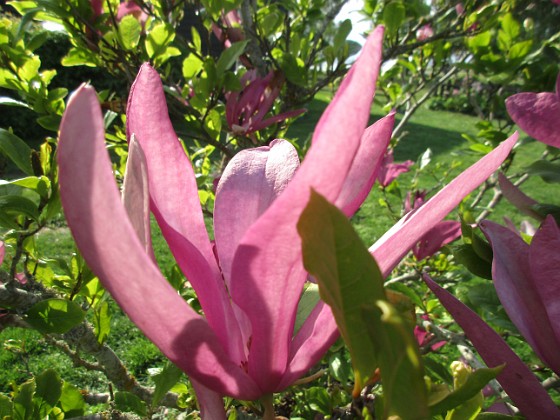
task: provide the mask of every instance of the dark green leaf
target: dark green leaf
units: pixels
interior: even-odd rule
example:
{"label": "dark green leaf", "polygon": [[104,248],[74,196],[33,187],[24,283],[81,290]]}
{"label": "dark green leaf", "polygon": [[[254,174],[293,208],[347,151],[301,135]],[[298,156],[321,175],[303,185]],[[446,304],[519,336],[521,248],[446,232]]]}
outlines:
{"label": "dark green leaf", "polygon": [[31,150],[23,140],[8,131],[4,129],[0,128],[0,151],[8,157],[11,161],[15,163],[18,168],[28,175],[33,175],[33,170],[31,164]]}
{"label": "dark green leaf", "polygon": [[145,417],[147,412],[145,402],[141,400],[138,396],[128,392],[121,391],[115,393],[115,405],[118,410],[125,412],[133,412],[137,414],[142,417]]}
{"label": "dark green leaf", "polygon": [[377,363],[374,356],[375,352],[373,344],[364,333],[366,328],[362,315],[362,306],[386,299],[383,287],[383,278],[374,260],[365,247],[345,216],[335,207],[316,192],[312,192],[310,200],[299,220],[297,228],[302,240],[303,260],[306,270],[317,279],[321,298],[331,307],[340,332],[350,351],[356,382],[353,394],[357,395],[377,368]]}
{"label": "dark green leaf", "polygon": [[334,49],[337,54],[342,47],[343,47],[346,40],[352,29],[352,23],[350,19],[345,19],[340,25],[338,29],[334,38],[333,45]]}
{"label": "dark green leaf", "polygon": [[383,12],[383,21],[385,24],[388,36],[392,36],[396,34],[400,26],[404,20],[406,12],[405,7],[402,3],[398,2],[391,2],[384,7]]}
{"label": "dark green leaf", "polygon": [[29,420],[33,419],[34,406],[33,403],[33,396],[35,389],[35,381],[32,380],[20,385],[15,396],[13,399],[13,415],[12,413],[13,420]]}
{"label": "dark green leaf", "polygon": [[83,398],[82,393],[75,387],[68,382],[64,382],[60,399],[60,405],[65,414],[65,418],[69,418],[81,416],[84,414],[85,408],[85,402]]}
{"label": "dark green leaf", "polygon": [[5,195],[0,197],[0,213],[8,218],[20,215],[23,215],[34,220],[38,220],[38,209],[35,203],[31,200],[27,198],[17,195]]}
{"label": "dark green leaf", "polygon": [[479,257],[470,244],[465,244],[452,247],[453,255],[458,262],[463,265],[472,273],[480,277],[492,280],[491,265],[492,264]]}
{"label": "dark green leaf", "polygon": [[551,162],[544,160],[540,160],[535,162],[526,168],[528,173],[532,175],[537,175],[541,177],[545,182],[552,183],[556,183],[560,182],[560,164]]}
{"label": "dark green leaf", "polygon": [[248,40],[245,40],[233,43],[230,47],[224,50],[220,56],[217,62],[216,68],[218,77],[220,77],[229,69],[234,65],[236,61],[243,53],[247,44],[248,44]]}
{"label": "dark green leaf", "polygon": [[49,369],[35,377],[36,388],[34,400],[39,418],[46,418],[58,402],[62,393],[62,382],[57,373],[53,369]]}
{"label": "dark green leaf", "polygon": [[484,368],[478,369],[470,374],[464,384],[460,388],[456,389],[445,398],[432,406],[430,408],[432,416],[445,413],[464,403],[474,397],[492,380],[501,372],[505,365],[501,365],[494,368]]}
{"label": "dark green leaf", "polygon": [[13,407],[12,402],[7,396],[0,394],[0,419],[4,419],[6,417],[11,417],[12,415],[12,411]]}
{"label": "dark green leaf", "polygon": [[152,378],[155,384],[155,390],[152,399],[152,406],[154,407],[158,405],[160,401],[164,396],[179,380],[183,372],[173,364],[169,363],[161,372],[153,376]]}
{"label": "dark green leaf", "polygon": [[384,406],[385,412],[383,418],[393,414],[403,419],[413,418],[422,419],[428,419],[428,399],[426,386],[424,380],[424,371],[417,343],[412,331],[412,327],[388,301],[378,300],[375,305],[363,306],[363,316],[367,331],[375,347],[377,360],[380,368],[383,388]]}
{"label": "dark green leaf", "polygon": [[26,315],[26,321],[39,331],[43,333],[54,333],[61,334],[65,333],[83,321],[85,313],[77,303],[62,299],[49,299],[39,302],[30,308]]}

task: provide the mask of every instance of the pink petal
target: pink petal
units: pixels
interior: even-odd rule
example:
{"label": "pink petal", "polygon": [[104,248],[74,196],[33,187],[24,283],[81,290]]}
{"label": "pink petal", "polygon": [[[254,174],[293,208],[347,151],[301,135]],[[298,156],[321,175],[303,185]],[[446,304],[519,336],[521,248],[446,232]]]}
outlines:
{"label": "pink petal", "polygon": [[355,213],[364,201],[371,190],[381,166],[381,163],[390,140],[394,124],[395,112],[392,112],[385,117],[379,120],[366,129],[361,139],[360,145],[341,191],[336,201],[336,204],[349,218]]}
{"label": "pink petal", "polygon": [[[536,233],[532,240],[529,252],[529,263],[531,270],[533,281],[542,300],[553,330],[556,341],[560,343],[560,235],[560,231],[554,218],[549,215]],[[557,365],[560,366],[560,352],[556,352]]]}
{"label": "pink petal", "polygon": [[532,137],[546,144],[556,147],[560,147],[560,99],[557,93],[542,92],[544,93],[520,93],[507,98],[506,105],[508,112],[515,123],[528,134]]}
{"label": "pink petal", "polygon": [[204,222],[195,176],[189,159],[175,133],[169,119],[165,98],[159,74],[148,64],[143,64],[132,87],[128,103],[127,116],[127,129],[129,138],[134,135],[145,154],[147,162],[151,208],[166,240],[181,269],[195,290],[208,321],[234,360],[244,361],[244,353],[242,339],[213,251]]}
{"label": "pink petal", "polygon": [[[268,146],[245,150],[240,152],[230,161],[221,177],[217,188],[214,212],[214,228],[216,249],[221,269],[227,286],[231,293],[233,289],[231,282],[231,266],[235,252],[241,239],[248,229],[261,215],[284,189],[291,180],[299,165],[299,158],[296,150],[288,141],[280,140],[275,140]],[[250,338],[250,324],[245,315],[238,308],[234,308],[243,336],[243,342],[247,343]]]}
{"label": "pink petal", "polygon": [[414,162],[410,160],[400,163],[393,163],[387,164],[384,168],[383,172],[379,176],[379,184],[383,187],[390,185],[398,176],[409,171]]}
{"label": "pink petal", "polygon": [[454,208],[459,204],[461,200],[487,179],[500,165],[508,155],[518,138],[517,132],[498,147],[462,173],[416,211],[405,216],[376,242],[370,249],[384,276],[387,276],[390,272],[422,236],[433,228]]}
{"label": "pink petal", "polygon": [[537,419],[555,419],[560,417],[560,412],[553,402],[536,377],[493,329],[488,326],[478,315],[431,279],[426,274],[423,279],[449,313],[461,327],[487,365],[493,367],[506,363],[506,366],[497,378],[502,386],[514,403],[527,417]]}
{"label": "pink petal", "polygon": [[60,193],[68,224],[83,256],[93,271],[135,324],[153,341],[170,360],[194,378],[217,392],[244,399],[253,399],[259,396],[260,392],[255,384],[238,365],[229,359],[216,335],[205,320],[189,307],[161,274],[157,267],[147,254],[129,219],[113,177],[111,163],[105,147],[102,113],[94,89],[83,85],[70,99],[61,124],[58,152]]}
{"label": "pink petal", "polygon": [[502,173],[500,171],[498,177],[500,188],[505,198],[518,209],[523,213],[536,219],[536,220],[543,221],[543,216],[531,208],[539,203],[526,195],[516,186]]}
{"label": "pink petal", "polygon": [[367,122],[381,56],[382,27],[378,27],[367,41],[363,52],[346,77],[334,99],[324,113],[314,133],[314,141],[304,162],[287,188],[247,232],[242,240],[234,258],[232,273],[232,299],[244,310],[251,320],[253,335],[248,368],[250,375],[256,379],[264,392],[274,392],[288,364],[288,347],[292,337],[297,305],[306,276],[301,259],[301,242],[296,229],[297,220],[308,201],[311,187],[333,202],[338,196],[351,165]]}
{"label": "pink petal", "polygon": [[296,149],[286,140],[275,140],[268,146],[244,150],[235,155],[224,170],[217,188],[214,212],[214,226],[215,240],[220,266],[227,286],[231,289],[231,266],[234,254],[241,239],[248,229],[265,211],[286,187],[293,177],[299,166],[299,159]]}
{"label": "pink petal", "polygon": [[92,9],[94,18],[96,18],[102,14],[103,12],[103,7],[102,0],[90,0],[90,2]]}
{"label": "pink petal", "polygon": [[191,378],[190,381],[194,389],[200,410],[200,416],[202,420],[207,420],[226,419],[226,414],[222,396],[207,388],[197,381]]}
{"label": "pink petal", "polygon": [[269,126],[285,120],[287,119],[296,117],[306,112],[306,109],[298,109],[296,110],[288,111],[274,116],[254,123],[251,127],[251,131],[258,131]]}
{"label": "pink petal", "polygon": [[130,221],[140,241],[144,246],[145,251],[155,262],[155,257],[153,253],[151,238],[149,202],[148,179],[145,155],[137,141],[133,137],[130,142],[128,157],[123,184],[122,200]]}
{"label": "pink petal", "polygon": [[439,223],[422,237],[413,249],[413,253],[418,260],[430,257],[443,247],[445,245],[457,239],[461,234],[461,223],[457,221],[447,220]]}
{"label": "pink petal", "polygon": [[[546,363],[555,371],[560,371],[560,356],[558,352],[560,341],[555,333],[541,297],[548,292],[559,293],[556,285],[547,283],[550,279],[541,277],[538,285],[533,276],[530,258],[535,261],[543,259],[540,266],[541,274],[548,274],[557,268],[547,257],[558,250],[547,250],[544,255],[535,255],[535,251],[516,234],[509,229],[489,221],[485,221],[480,224],[483,231],[490,241],[493,249],[493,256],[492,275],[496,291],[503,306],[511,320],[542,360]],[[547,247],[547,238],[543,238],[546,245],[539,243],[538,252]],[[548,296],[548,302],[555,306],[554,296]],[[550,262],[552,267],[542,267]]]}
{"label": "pink petal", "polygon": [[0,264],[2,264],[4,260],[5,256],[5,250],[6,252],[5,243],[2,241],[0,241]]}
{"label": "pink petal", "polygon": [[309,369],[320,361],[326,352],[335,342],[339,336],[339,332],[330,307],[320,300],[300,329],[294,338],[290,346],[289,364],[276,390],[280,392],[305,374]]}

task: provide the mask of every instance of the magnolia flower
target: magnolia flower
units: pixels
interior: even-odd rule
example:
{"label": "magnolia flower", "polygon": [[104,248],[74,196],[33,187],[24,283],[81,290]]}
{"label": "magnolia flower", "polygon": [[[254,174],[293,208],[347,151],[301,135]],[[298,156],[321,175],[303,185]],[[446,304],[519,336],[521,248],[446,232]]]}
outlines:
{"label": "magnolia flower", "polygon": [[227,94],[226,111],[226,119],[229,127],[232,132],[237,135],[247,135],[267,127],[271,125],[302,114],[306,110],[302,109],[289,111],[269,118],[264,119],[270,110],[279,94],[282,81],[280,76],[272,71],[264,78],[259,78],[255,70],[249,70],[241,77],[241,82],[244,87],[240,92],[230,92]]}
{"label": "magnolia flower", "polygon": [[141,24],[143,28],[145,24],[148,16],[144,10],[133,0],[129,0],[120,3],[117,9],[116,21],[120,22],[126,15],[131,15],[137,19]]}
{"label": "magnolia flower", "polygon": [[[217,186],[214,214],[215,249],[206,231],[193,168],[170,124],[160,77],[149,65],[143,65],[132,88],[127,109],[127,129],[130,141],[123,203],[115,183],[104,141],[103,117],[93,88],[84,85],[72,95],[62,121],[58,151],[61,198],[69,226],[85,260],[129,317],[168,358],[189,375],[198,396],[204,418],[225,418],[221,397],[225,395],[244,400],[254,400],[285,389],[317,363],[339,335],[330,308],[320,301],[298,330],[294,331],[297,307],[307,276],[303,267],[297,223],[313,188],[350,216],[360,207],[372,186],[391,135],[394,119],[393,112],[365,130],[380,64],[383,28],[377,28],[368,39],[363,50],[316,127],[310,148],[301,167],[295,150],[287,141],[277,140],[268,146],[242,151],[229,162]],[[515,135],[452,182],[408,219],[401,221],[370,249],[386,276],[417,241],[501,164],[515,143]],[[154,261],[149,241],[149,209],[153,213],[178,264],[197,293],[204,315],[197,314],[166,281]]]}
{"label": "magnolia flower", "polygon": [[384,188],[391,184],[400,174],[405,173],[409,171],[414,162],[410,160],[400,163],[394,163],[393,151],[389,150],[384,157],[381,166],[378,176],[378,181],[380,185]]}
{"label": "magnolia flower", "polygon": [[492,276],[499,299],[511,320],[540,358],[556,373],[560,374],[560,308],[560,270],[560,231],[553,217],[549,215],[535,235],[529,245],[516,233],[510,229],[488,221],[481,222],[481,228],[491,243],[493,254]]}
{"label": "magnolia flower", "polygon": [[221,16],[221,21],[225,27],[225,31],[216,24],[212,22],[212,30],[215,36],[222,42],[223,42],[225,47],[228,48],[232,45],[230,44],[243,40],[245,37],[242,28],[242,23],[238,13],[236,10],[232,10],[225,14]]}
{"label": "magnolia flower", "polygon": [[426,24],[420,28],[416,31],[416,36],[419,41],[423,41],[427,39],[428,39],[434,35],[434,32],[432,27],[430,24]]}
{"label": "magnolia flower", "polygon": [[[422,236],[412,249],[413,255],[419,260],[427,258],[434,254],[445,245],[452,242],[461,235],[461,222],[450,220],[446,220],[438,223],[431,229]],[[408,191],[404,204],[404,208],[407,213],[414,211],[419,208],[425,203],[426,191],[416,191],[413,198]]]}
{"label": "magnolia flower", "polygon": [[556,92],[528,93],[530,92],[520,93],[507,98],[506,105],[509,114],[515,123],[528,134],[535,139],[548,145],[560,148],[560,73],[556,82]]}

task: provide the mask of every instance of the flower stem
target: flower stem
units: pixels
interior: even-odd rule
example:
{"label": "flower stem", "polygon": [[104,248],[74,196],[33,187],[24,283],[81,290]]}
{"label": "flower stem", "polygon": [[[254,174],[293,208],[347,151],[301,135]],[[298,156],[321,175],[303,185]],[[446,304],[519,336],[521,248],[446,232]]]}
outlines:
{"label": "flower stem", "polygon": [[263,420],[272,420],[276,419],[275,414],[273,402],[273,394],[267,394],[267,395],[262,396],[261,401],[264,407],[264,411]]}

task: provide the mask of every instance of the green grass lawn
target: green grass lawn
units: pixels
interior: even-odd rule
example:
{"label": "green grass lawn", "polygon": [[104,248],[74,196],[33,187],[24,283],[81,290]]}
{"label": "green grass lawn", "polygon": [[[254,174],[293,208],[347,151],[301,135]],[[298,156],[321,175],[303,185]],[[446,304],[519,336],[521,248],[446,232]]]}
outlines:
{"label": "green grass lawn", "polygon": [[[403,136],[395,151],[395,161],[402,161],[408,159],[416,160],[429,146],[433,154],[431,165],[437,177],[456,163],[460,163],[452,175],[456,175],[465,167],[477,160],[480,156],[468,151],[462,132],[475,137],[477,119],[469,116],[425,109],[421,108],[407,125]],[[0,332],[0,342],[4,348],[0,352],[0,392],[9,392],[11,380],[21,383],[31,373],[38,373],[46,367],[56,367],[64,378],[81,387],[107,392],[107,382],[97,374],[74,368],[66,357],[51,350],[38,333],[8,328]],[[126,362],[133,374],[142,380],[146,378],[147,368],[163,364],[163,358],[152,344],[146,341],[131,323],[113,306],[112,334],[109,343]],[[380,202],[385,197],[376,185],[362,208],[353,218],[354,225],[368,247],[394,223],[394,217]],[[53,226],[40,232],[36,238],[40,254],[48,258],[61,257],[68,258],[75,249],[68,231],[64,226]],[[302,145],[308,137],[331,96],[329,92],[324,91],[309,105],[308,112],[291,127],[286,137]],[[545,148],[541,145],[533,142],[519,148],[514,167],[518,170],[538,157]],[[154,237],[154,247],[161,267],[164,272],[172,266],[173,260],[163,239],[156,233]],[[532,180],[524,187],[535,199],[546,201],[550,198],[547,186],[538,180]],[[398,209],[407,190],[403,187],[414,179],[413,171],[399,178],[400,198],[397,189],[389,198],[390,203]],[[418,178],[416,189],[429,188],[434,184],[431,175],[426,174]],[[511,209],[505,204],[498,208],[492,218],[499,220]],[[378,101],[372,111],[373,120],[384,114]],[[520,218],[514,216],[514,221],[518,222]]]}

